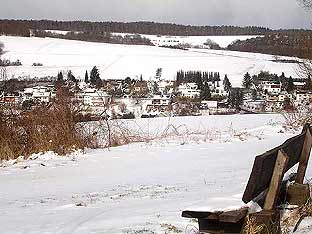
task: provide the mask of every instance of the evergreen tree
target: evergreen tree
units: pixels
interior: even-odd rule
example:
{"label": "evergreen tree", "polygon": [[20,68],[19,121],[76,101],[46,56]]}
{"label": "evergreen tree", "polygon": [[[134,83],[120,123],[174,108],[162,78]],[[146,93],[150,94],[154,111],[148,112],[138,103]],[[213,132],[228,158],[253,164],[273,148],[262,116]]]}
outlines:
{"label": "evergreen tree", "polygon": [[91,84],[96,86],[99,87],[100,87],[102,82],[101,81],[100,75],[98,70],[96,66],[94,66],[90,73],[90,82]]}
{"label": "evergreen tree", "polygon": [[59,72],[57,76],[57,81],[56,79],[55,85],[56,89],[58,89],[63,86],[65,82],[64,81],[63,73],[61,72]]}
{"label": "evergreen tree", "polygon": [[126,77],[125,82],[129,87],[132,83],[132,81],[130,77]]}
{"label": "evergreen tree", "polygon": [[59,72],[57,76],[57,81],[59,82],[64,81],[63,73],[61,72]]}
{"label": "evergreen tree", "polygon": [[287,82],[288,84],[287,79],[285,76],[284,72],[283,71],[280,77],[279,76],[279,81],[280,81],[282,85],[282,88],[284,91],[287,87]]}
{"label": "evergreen tree", "polygon": [[231,107],[237,109],[237,110],[240,109],[241,104],[242,106],[243,100],[243,93],[241,89],[239,88],[233,88],[232,90],[231,88],[230,94],[228,100],[229,103]]}
{"label": "evergreen tree", "polygon": [[211,94],[209,86],[207,82],[205,82],[200,92],[200,99],[203,100],[209,100],[211,98]]}
{"label": "evergreen tree", "polygon": [[67,76],[67,80],[69,81],[73,81],[71,82],[77,83],[77,80],[73,74],[71,70],[69,70]]}
{"label": "evergreen tree", "polygon": [[154,81],[152,88],[153,88],[153,94],[157,95],[158,94],[160,93],[159,88],[159,87],[158,83]]}
{"label": "evergreen tree", "polygon": [[156,79],[160,79],[162,75],[162,68],[157,68],[155,77]]}
{"label": "evergreen tree", "polygon": [[224,90],[227,92],[229,92],[232,86],[226,74],[223,81]]}
{"label": "evergreen tree", "polygon": [[312,81],[310,76],[307,76],[309,77],[305,80],[305,84],[304,89],[306,90],[310,90],[311,92],[312,88]]}
{"label": "evergreen tree", "polygon": [[256,100],[257,98],[257,91],[254,89],[252,89],[251,95],[253,100]]}
{"label": "evergreen tree", "polygon": [[295,87],[294,86],[293,78],[290,76],[288,80],[287,86],[286,89],[287,92],[292,92],[293,91]]}
{"label": "evergreen tree", "polygon": [[198,89],[202,89],[203,87],[203,83],[202,76],[201,72],[199,72],[195,74],[195,82],[197,85]]}
{"label": "evergreen tree", "polygon": [[252,86],[253,82],[249,73],[247,72],[244,76],[243,82],[242,85],[244,88],[250,89]]}
{"label": "evergreen tree", "polygon": [[89,78],[87,70],[85,73],[85,77],[84,81],[85,83],[89,83]]}

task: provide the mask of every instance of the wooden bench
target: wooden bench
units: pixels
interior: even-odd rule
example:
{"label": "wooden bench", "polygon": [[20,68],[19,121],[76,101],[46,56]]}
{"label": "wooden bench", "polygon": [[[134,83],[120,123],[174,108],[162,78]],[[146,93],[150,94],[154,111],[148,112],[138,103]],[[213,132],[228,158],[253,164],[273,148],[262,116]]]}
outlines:
{"label": "wooden bench", "polygon": [[[246,203],[253,201],[258,203],[263,209],[262,211],[248,215],[248,207],[244,207],[240,209],[225,212],[221,211],[210,212],[208,211],[182,211],[182,217],[191,218],[196,218],[198,221],[200,233],[241,233],[248,220],[253,219],[257,225],[265,225],[264,233],[279,233],[279,223],[280,219],[279,210],[276,208],[278,204],[288,202],[292,204],[302,205],[310,197],[309,186],[303,184],[305,174],[311,150],[312,143],[311,126],[306,124],[300,134],[289,139],[279,146],[260,155],[255,158],[253,166],[242,200]],[[290,186],[286,189],[287,181],[283,181],[285,173],[299,162],[297,173],[289,178],[289,180],[295,179],[295,183]]]}

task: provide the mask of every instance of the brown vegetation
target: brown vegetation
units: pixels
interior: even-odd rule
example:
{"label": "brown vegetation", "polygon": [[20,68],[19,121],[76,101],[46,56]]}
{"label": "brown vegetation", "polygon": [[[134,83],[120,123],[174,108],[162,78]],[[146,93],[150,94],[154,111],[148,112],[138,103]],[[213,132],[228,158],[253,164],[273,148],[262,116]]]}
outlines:
{"label": "brown vegetation", "polygon": [[70,152],[76,149],[82,149],[86,147],[92,147],[94,143],[92,138],[88,135],[84,134],[83,128],[77,125],[77,119],[78,109],[69,101],[68,90],[59,90],[55,100],[51,105],[44,105],[37,107],[31,111],[21,112],[10,110],[0,110],[0,160],[14,159],[22,155],[27,157],[33,153],[52,151],[62,155]]}

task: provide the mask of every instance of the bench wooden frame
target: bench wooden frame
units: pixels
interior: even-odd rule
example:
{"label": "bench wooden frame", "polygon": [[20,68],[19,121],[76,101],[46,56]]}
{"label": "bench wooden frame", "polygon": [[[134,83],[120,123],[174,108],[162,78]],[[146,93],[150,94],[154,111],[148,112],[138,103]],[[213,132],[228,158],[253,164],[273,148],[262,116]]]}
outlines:
{"label": "bench wooden frame", "polygon": [[[286,183],[283,183],[283,178],[286,172],[295,165],[299,163],[295,181],[298,184],[303,184],[305,174],[310,156],[312,143],[312,133],[311,126],[306,124],[300,134],[289,139],[279,146],[260,155],[255,158],[253,166],[242,200],[247,203],[253,200],[263,207],[264,212],[260,213],[261,218],[261,222],[263,222],[263,214],[267,215],[271,219],[277,219],[279,222],[279,214],[277,214],[276,209],[277,204],[282,203],[279,199],[281,187],[285,187],[282,191],[285,195]],[[245,207],[240,209],[226,212],[218,211],[214,212],[186,211],[182,211],[182,217],[198,219],[199,229],[200,232],[218,233],[240,233],[244,225],[246,217],[248,213],[248,208]]]}

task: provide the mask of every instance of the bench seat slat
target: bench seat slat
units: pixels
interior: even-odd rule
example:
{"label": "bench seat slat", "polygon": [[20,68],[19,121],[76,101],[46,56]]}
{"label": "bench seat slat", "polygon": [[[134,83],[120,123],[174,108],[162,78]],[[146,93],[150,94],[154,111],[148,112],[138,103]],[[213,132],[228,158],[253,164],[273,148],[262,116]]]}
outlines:
{"label": "bench seat slat", "polygon": [[220,213],[219,219],[221,222],[236,223],[238,222],[247,215],[248,209],[248,207],[244,207],[238,210],[235,210],[224,212],[221,214]]}
{"label": "bench seat slat", "polygon": [[182,213],[182,217],[189,218],[195,218],[204,219],[209,217],[210,215],[212,219],[214,214],[215,215],[219,216],[222,212],[222,211],[211,212],[207,211],[190,211],[186,210],[188,211],[183,211]]}

